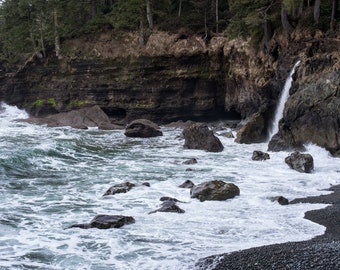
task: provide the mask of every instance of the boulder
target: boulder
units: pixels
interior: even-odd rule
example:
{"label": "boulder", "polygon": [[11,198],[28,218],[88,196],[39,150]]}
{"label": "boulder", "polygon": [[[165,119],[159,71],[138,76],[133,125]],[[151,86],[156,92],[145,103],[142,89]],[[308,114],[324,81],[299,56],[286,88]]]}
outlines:
{"label": "boulder", "polygon": [[126,183],[116,184],[112,186],[107,190],[103,196],[112,195],[119,193],[125,193],[127,192],[134,187],[135,187],[135,184],[128,182],[124,182]]}
{"label": "boulder", "polygon": [[150,187],[151,186],[149,182],[146,182],[142,183],[142,186]]}
{"label": "boulder", "polygon": [[254,113],[249,119],[245,125],[237,132],[237,136],[235,140],[235,142],[242,144],[245,143],[243,144],[259,143],[265,141],[267,135],[267,131],[265,125],[265,120],[262,114],[260,113]]}
{"label": "boulder", "polygon": [[226,200],[234,197],[240,194],[240,190],[235,184],[231,183],[225,183],[224,181],[218,180],[212,180],[214,181],[210,181],[202,183],[191,188],[190,192],[191,198],[197,198],[202,202],[206,200]]}
{"label": "boulder", "polygon": [[294,152],[289,156],[285,158],[285,162],[287,163],[290,168],[300,172],[311,173],[314,168],[314,164],[313,157],[309,154],[303,154],[299,152]]}
{"label": "boulder", "polygon": [[278,196],[271,198],[272,203],[273,202],[277,202],[281,205],[288,205],[289,203],[288,199],[282,196]]}
{"label": "boulder", "polygon": [[51,127],[58,126],[70,126],[75,128],[84,127],[96,127],[104,123],[110,123],[109,117],[104,113],[100,107],[96,105],[91,107],[82,108],[78,110],[74,110],[69,112],[55,114],[47,117],[47,119],[54,121],[54,123],[50,123],[47,125]]}
{"label": "boulder", "polygon": [[86,129],[89,127],[107,126],[111,125],[109,117],[105,113],[99,106],[96,105],[91,107],[86,107],[76,110],[71,110],[73,111],[59,113],[39,118],[34,118],[34,117],[26,119],[19,120],[23,122],[28,122],[34,124],[47,124],[48,127],[56,127],[69,126],[73,128],[80,129]]}
{"label": "boulder", "polygon": [[90,223],[88,223],[74,224],[67,228],[79,228],[86,229],[93,228],[104,229],[115,228],[119,228],[125,225],[134,223],[135,219],[134,218],[130,216],[114,215],[97,215],[92,219]]}
{"label": "boulder", "polygon": [[150,212],[148,213],[151,214],[158,212],[163,212],[180,213],[184,213],[185,211],[178,206],[177,206],[175,201],[167,200],[162,203],[160,208]]}
{"label": "boulder", "polygon": [[196,124],[191,125],[183,130],[183,134],[185,141],[184,147],[188,149],[196,149],[205,150],[209,152],[219,152],[223,151],[224,148],[221,142],[213,133],[214,132],[210,130],[207,125],[199,123],[194,123]]}
{"label": "boulder", "polygon": [[191,187],[195,186],[193,182],[191,180],[187,180],[185,181],[180,185],[178,186],[181,188],[193,188]]}
{"label": "boulder", "polygon": [[254,151],[252,156],[252,160],[258,161],[262,161],[265,160],[270,159],[270,158],[269,154],[261,151],[255,150],[257,151]]}
{"label": "boulder", "polygon": [[164,134],[160,131],[160,127],[151,121],[150,121],[146,119],[137,119],[128,124],[125,130],[125,136],[130,137],[148,138],[151,137],[161,136]]}
{"label": "boulder", "polygon": [[160,198],[160,201],[165,201],[178,202],[182,202],[177,199],[172,197],[164,196]]}
{"label": "boulder", "polygon": [[188,165],[196,164],[197,163],[197,159],[193,158],[190,159],[185,161],[184,160],[183,164]]}

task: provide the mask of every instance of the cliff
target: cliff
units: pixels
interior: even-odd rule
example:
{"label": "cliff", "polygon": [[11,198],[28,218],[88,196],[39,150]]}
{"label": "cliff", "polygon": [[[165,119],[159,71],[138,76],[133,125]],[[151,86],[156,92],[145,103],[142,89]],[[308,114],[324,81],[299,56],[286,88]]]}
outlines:
{"label": "cliff", "polygon": [[263,56],[257,58],[256,53],[245,41],[239,40],[229,41],[224,37],[214,37],[206,44],[201,37],[176,34],[171,35],[163,32],[156,32],[150,36],[145,47],[139,47],[138,34],[132,34],[122,37],[115,37],[113,33],[105,33],[95,39],[81,39],[68,41],[63,44],[65,53],[62,60],[50,58],[44,59],[35,58],[10,78],[3,79],[1,85],[2,99],[11,104],[15,104],[36,116],[73,109],[80,106],[97,104],[112,118],[120,118],[128,121],[142,117],[161,123],[182,119],[211,120],[221,118],[244,118],[261,109],[265,111],[272,99],[279,93],[281,82],[277,82],[274,68],[268,64]]}
{"label": "cliff", "polygon": [[[248,40],[230,40],[222,36],[216,36],[207,41],[198,36],[189,36],[185,34],[171,34],[163,32],[155,32],[150,35],[145,46],[139,46],[138,33],[118,35],[113,32],[104,33],[94,38],[87,38],[64,41],[63,46],[63,56],[61,60],[51,57],[44,59],[35,56],[15,73],[0,77],[0,97],[3,101],[24,108],[33,116],[42,116],[95,104],[100,106],[114,122],[125,123],[137,118],[146,118],[161,124],[179,120],[251,119],[255,114],[261,116],[261,124],[256,126],[256,136],[244,142],[256,142],[266,140],[267,128],[271,120],[278,97],[289,71],[297,59],[301,59],[291,97],[284,117],[285,129],[291,130],[287,143],[294,141],[304,142],[309,141],[317,143],[337,153],[339,146],[339,114],[336,110],[339,99],[339,84],[338,77],[331,75],[339,71],[339,36],[327,37],[318,32],[299,30],[290,35],[279,35],[272,38],[266,49],[257,50],[250,46]],[[325,108],[320,121],[332,117],[325,125],[321,141],[316,136],[302,135],[299,119],[305,125],[318,127],[314,124],[319,120],[307,121],[302,117],[307,109],[311,111],[315,103],[324,103],[325,96],[310,102],[304,107],[300,101],[306,98],[301,93],[321,78],[330,79],[336,90],[332,94],[333,105]],[[331,143],[328,134],[328,128],[332,129]],[[307,119],[315,119],[315,111]],[[305,126],[304,130],[307,135],[310,129]]]}

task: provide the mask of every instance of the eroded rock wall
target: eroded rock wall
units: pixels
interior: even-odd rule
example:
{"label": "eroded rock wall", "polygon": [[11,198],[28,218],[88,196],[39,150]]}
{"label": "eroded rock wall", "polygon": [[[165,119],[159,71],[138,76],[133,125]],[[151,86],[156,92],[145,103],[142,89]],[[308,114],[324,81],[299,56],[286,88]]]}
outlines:
{"label": "eroded rock wall", "polygon": [[88,105],[99,105],[110,117],[122,119],[126,122],[141,117],[160,123],[165,123],[180,119],[203,120],[215,120],[221,118],[246,118],[259,110],[266,111],[271,104],[271,97],[280,90],[272,67],[265,61],[263,56],[257,56],[255,51],[246,41],[238,40],[230,41],[224,37],[214,37],[208,42],[197,36],[172,35],[156,31],[149,38],[145,46],[139,47],[137,35],[130,34],[125,37],[116,37],[111,34],[104,34],[97,39],[75,40],[64,42],[63,47],[65,52],[62,60],[33,58],[28,64],[6,81],[6,85],[2,84],[2,100],[26,109],[31,115],[40,116],[56,112],[61,112]]}

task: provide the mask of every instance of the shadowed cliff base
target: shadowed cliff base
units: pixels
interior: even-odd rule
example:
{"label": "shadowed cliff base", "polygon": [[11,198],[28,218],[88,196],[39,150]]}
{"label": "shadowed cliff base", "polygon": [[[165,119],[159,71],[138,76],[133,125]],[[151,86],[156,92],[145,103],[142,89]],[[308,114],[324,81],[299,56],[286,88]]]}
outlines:
{"label": "shadowed cliff base", "polygon": [[317,203],[332,204],[323,209],[309,211],[305,213],[305,218],[318,223],[326,227],[325,234],[316,237],[308,241],[294,242],[264,246],[230,253],[212,256],[202,259],[195,265],[197,269],[225,270],[230,269],[324,269],[340,269],[340,185],[330,187],[329,191],[333,191],[333,193],[326,195],[296,199],[289,203]]}

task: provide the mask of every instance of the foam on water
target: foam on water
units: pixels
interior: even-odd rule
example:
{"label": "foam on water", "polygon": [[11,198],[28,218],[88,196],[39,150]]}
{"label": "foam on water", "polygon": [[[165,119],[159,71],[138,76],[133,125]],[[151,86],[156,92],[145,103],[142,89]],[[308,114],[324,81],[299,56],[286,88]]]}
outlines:
{"label": "foam on water", "polygon": [[[321,208],[326,205],[299,204],[284,206],[271,202],[270,197],[281,195],[289,199],[328,193],[322,190],[339,181],[339,159],[331,158],[326,151],[314,145],[307,146],[315,161],[315,171],[310,174],[302,174],[288,168],[284,162],[287,152],[270,153],[271,158],[264,162],[251,161],[253,150],[266,150],[267,144],[245,145],[235,144],[233,140],[219,136],[226,149],[220,153],[209,153],[198,150],[184,150],[180,129],[162,128],[165,136],[151,139],[126,138],[122,131],[76,130],[68,128],[50,128],[15,122],[10,120],[25,117],[25,113],[10,106],[4,105],[5,110],[0,113],[0,183],[1,202],[0,209],[0,269],[192,269],[195,261],[206,256],[268,244],[306,240],[323,233],[325,228],[302,218],[305,211]],[[241,195],[233,199],[221,202],[211,201],[201,202],[190,198],[189,190],[177,187],[188,178],[195,183],[216,179],[232,182],[240,187]],[[63,229],[74,223],[89,222],[96,214],[120,214],[133,216],[137,222],[119,229],[101,230]],[[159,207],[161,196],[171,196],[183,201],[179,206],[187,212],[183,214],[163,213],[147,214]],[[110,196],[102,196],[112,184],[133,181],[137,186],[127,193]],[[193,157],[199,161],[194,165],[184,165],[183,161]],[[142,186],[142,182],[150,182],[150,187]],[[194,171],[186,171],[190,167]]]}

